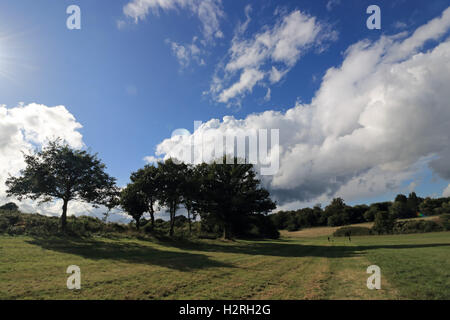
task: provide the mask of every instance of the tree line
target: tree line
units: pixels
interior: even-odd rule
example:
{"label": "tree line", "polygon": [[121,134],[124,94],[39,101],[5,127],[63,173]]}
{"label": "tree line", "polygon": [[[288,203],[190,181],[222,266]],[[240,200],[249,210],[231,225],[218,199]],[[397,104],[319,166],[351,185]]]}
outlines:
{"label": "tree line", "polygon": [[[155,212],[163,208],[168,211],[170,224],[169,235],[173,237],[177,218],[181,208],[185,208],[190,231],[192,232],[192,222],[200,218],[203,229],[222,233],[224,238],[229,239],[233,236],[251,234],[263,237],[278,237],[278,232],[267,214],[277,207],[270,197],[269,192],[260,185],[252,164],[243,163],[234,157],[234,163],[224,165],[222,161],[190,165],[170,159],[160,162],[155,165],[148,165],[131,174],[129,183],[123,190],[117,187],[116,180],[105,172],[106,166],[98,159],[97,155],[81,150],[76,150],[57,138],[41,150],[25,156],[26,168],[16,177],[9,177],[6,182],[7,188],[7,195],[16,197],[20,200],[27,198],[41,202],[46,202],[58,199],[62,200],[61,229],[66,231],[68,208],[69,202],[76,200],[90,203],[95,206],[104,206],[110,211],[115,208],[121,208],[134,219],[137,230],[143,224],[150,223],[151,229],[155,228]],[[148,223],[144,218],[146,212],[151,217]]]}
{"label": "tree line", "polygon": [[[293,211],[280,211],[274,214],[268,215],[276,206],[267,190],[262,188],[252,165],[244,163],[235,158],[233,163],[224,165],[223,158],[216,162],[188,165],[171,159],[143,167],[130,175],[130,183],[123,189],[117,187],[116,180],[105,172],[106,166],[98,158],[96,154],[92,154],[87,151],[74,149],[58,139],[51,142],[41,150],[25,156],[26,167],[15,177],[10,176],[6,182],[8,196],[36,200],[42,203],[58,199],[62,200],[61,228],[64,233],[67,224],[68,204],[72,201],[84,201],[96,206],[105,206],[109,212],[115,208],[121,208],[132,218],[137,229],[144,225],[150,232],[156,228],[155,211],[166,210],[169,214],[169,223],[168,232],[170,236],[174,235],[176,225],[187,223],[190,234],[194,223],[201,221],[201,232],[220,234],[227,239],[233,236],[246,236],[275,238],[279,236],[278,230],[296,231],[303,228],[319,226],[339,226],[374,221],[381,226],[389,226],[397,219],[446,214],[450,213],[450,198],[420,198],[413,192],[407,196],[399,194],[393,202],[380,202],[369,205],[348,206],[342,198],[335,198],[325,209],[318,205]],[[179,214],[184,207],[187,217]],[[149,222],[145,217],[147,212],[150,217]]]}
{"label": "tree line", "polygon": [[375,222],[380,229],[389,229],[394,223],[396,219],[401,219],[412,218],[422,216],[430,216],[441,215],[450,213],[450,198],[443,197],[435,199],[418,197],[415,192],[411,192],[408,196],[401,194],[397,195],[393,202],[379,202],[368,205],[360,205],[350,206],[346,204],[342,198],[334,198],[331,203],[323,209],[321,205],[317,205],[312,208],[303,208],[298,210],[288,211],[280,211],[270,216],[277,228],[291,231],[295,231],[305,228],[319,226],[342,226],[367,222]]}

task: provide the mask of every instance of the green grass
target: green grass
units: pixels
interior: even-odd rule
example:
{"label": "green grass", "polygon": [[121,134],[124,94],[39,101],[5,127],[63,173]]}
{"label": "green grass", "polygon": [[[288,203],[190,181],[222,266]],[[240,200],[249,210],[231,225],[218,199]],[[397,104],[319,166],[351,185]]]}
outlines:
{"label": "green grass", "polygon": [[[352,243],[345,238],[337,238],[328,243],[327,237],[301,238],[286,238],[268,241],[246,241],[224,242],[220,241],[176,242],[155,242],[131,239],[110,239],[98,238],[87,240],[61,239],[45,240],[22,236],[16,237],[0,236],[0,299],[450,299],[450,232],[424,234],[383,236],[352,237]],[[82,288],[79,292],[66,289],[66,270],[69,265],[77,265],[81,268]],[[382,275],[382,290],[369,290],[366,286],[367,275],[366,270],[371,263],[380,266]]]}

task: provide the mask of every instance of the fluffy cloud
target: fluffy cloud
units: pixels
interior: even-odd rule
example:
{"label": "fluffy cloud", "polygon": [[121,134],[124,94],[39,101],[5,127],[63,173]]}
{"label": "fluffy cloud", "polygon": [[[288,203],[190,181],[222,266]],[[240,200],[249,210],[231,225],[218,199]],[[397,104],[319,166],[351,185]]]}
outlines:
{"label": "fluffy cloud", "polygon": [[324,24],[317,21],[315,17],[310,16],[297,10],[280,17],[273,27],[257,33],[248,39],[242,38],[250,19],[249,15],[250,7],[246,7],[247,21],[238,27],[228,54],[228,62],[222,67],[217,70],[211,86],[210,92],[217,101],[224,103],[234,102],[239,104],[242,97],[253,89],[258,83],[263,85],[266,78],[272,84],[279,82],[297,62],[304,53],[311,47],[319,47],[327,40],[334,39],[338,36]]}
{"label": "fluffy cloud", "polygon": [[125,5],[123,9],[125,15],[133,19],[137,22],[146,18],[150,11],[154,14],[158,14],[160,10],[169,11],[167,10],[187,9],[197,16],[201,22],[203,34],[206,40],[211,40],[215,38],[222,38],[223,34],[220,28],[220,20],[224,15],[222,8],[221,0],[133,0]]}
{"label": "fluffy cloud", "polygon": [[[450,7],[439,17],[420,27],[411,36],[404,33],[392,36],[382,36],[376,41],[363,40],[352,45],[346,51],[341,65],[329,68],[322,80],[321,86],[309,104],[298,103],[286,112],[267,111],[260,114],[252,114],[241,120],[226,116],[222,121],[213,118],[195,131],[191,137],[196,144],[202,137],[207,148],[213,148],[214,136],[227,134],[236,135],[242,131],[265,129],[280,129],[280,169],[276,175],[261,177],[281,205],[287,206],[291,203],[310,202],[338,195],[350,199],[360,196],[373,196],[397,188],[425,166],[429,166],[444,179],[450,179],[450,104],[450,89],[450,40],[443,37],[450,31]],[[165,139],[157,148],[157,155],[179,157],[180,145],[189,143],[189,137]],[[254,63],[244,58],[251,50],[240,53],[237,49],[230,68],[256,68]],[[295,55],[292,50],[287,50],[285,55],[276,55],[289,63]],[[264,61],[260,56],[264,50],[258,50],[254,52],[257,61]],[[432,39],[436,41],[430,50],[422,49]]]}
{"label": "fluffy cloud", "polygon": [[150,164],[151,163],[155,164],[158,163],[158,162],[164,160],[153,156],[148,156],[143,158],[145,162]]}
{"label": "fluffy cloud", "polygon": [[450,197],[450,183],[444,191],[443,190],[443,195],[441,196],[446,197]]}

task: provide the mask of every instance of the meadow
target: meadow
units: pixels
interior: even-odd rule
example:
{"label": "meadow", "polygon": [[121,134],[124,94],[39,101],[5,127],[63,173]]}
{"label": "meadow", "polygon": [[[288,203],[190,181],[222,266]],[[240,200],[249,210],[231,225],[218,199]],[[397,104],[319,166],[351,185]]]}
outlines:
{"label": "meadow", "polygon": [[[238,240],[234,241],[206,240],[179,241],[173,240],[139,240],[135,238],[94,238],[86,239],[66,238],[42,239],[26,236],[0,236],[0,299],[293,299],[450,299],[450,232],[443,232],[422,234],[352,237],[351,241],[347,238],[332,238],[330,242],[322,230],[316,228],[300,234],[283,232],[281,239],[260,241]],[[366,272],[367,267],[374,264],[381,268],[382,285],[381,290],[369,290],[365,284],[369,276]],[[81,267],[81,290],[67,290],[66,283],[68,276],[65,271],[70,264]]]}

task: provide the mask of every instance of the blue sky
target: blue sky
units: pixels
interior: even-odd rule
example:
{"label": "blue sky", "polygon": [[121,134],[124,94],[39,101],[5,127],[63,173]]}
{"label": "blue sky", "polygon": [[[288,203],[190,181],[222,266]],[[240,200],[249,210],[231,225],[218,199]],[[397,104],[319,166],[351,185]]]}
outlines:
{"label": "blue sky", "polygon": [[[137,18],[126,13],[126,7],[132,0],[103,1],[81,0],[60,1],[46,0],[4,1],[0,2],[0,103],[12,110],[22,101],[25,105],[36,103],[51,107],[61,105],[84,127],[78,130],[85,145],[97,152],[121,185],[127,184],[130,173],[146,164],[143,157],[155,155],[156,148],[178,128],[185,128],[192,132],[195,119],[205,122],[229,115],[237,119],[244,119],[249,115],[270,110],[284,112],[299,104],[310,104],[322,84],[322,79],[328,69],[343,64],[348,47],[364,39],[374,43],[383,35],[392,35],[404,32],[410,36],[416,29],[442,14],[449,2],[444,0],[426,1],[359,1],[353,0],[327,1],[209,1],[217,4],[217,24],[210,35],[206,29],[211,17],[200,15],[195,7],[199,1],[192,0],[191,7],[175,0],[172,9],[163,10],[155,1],[148,0],[158,12],[150,10]],[[239,44],[249,43],[256,35],[273,30],[298,9],[302,17],[313,17],[321,32],[312,41],[300,48],[301,53],[288,63],[284,60],[274,62],[267,57],[258,65],[260,70],[270,72],[272,65],[287,72],[279,81],[270,82],[267,76],[248,90],[223,102],[212,89],[213,77],[218,76],[225,89],[237,82],[243,69],[227,73],[223,67],[234,60],[230,53],[234,38]],[[449,182],[425,164],[419,170],[399,180],[397,186],[350,197],[352,203],[389,199],[398,192],[406,193],[413,189],[422,195],[441,195]],[[382,30],[369,30],[366,26],[366,7],[375,3],[381,8]],[[67,30],[66,25],[66,8],[74,3],[81,8],[81,30]],[[326,187],[309,198],[289,199],[292,206],[332,195]],[[177,50],[193,44],[201,52],[176,57]],[[432,49],[444,41],[445,37],[440,37],[423,45],[421,51]],[[249,24],[238,37],[237,30],[249,17]],[[439,149],[419,154],[423,157],[437,155]],[[282,185],[282,178],[273,188]]]}

